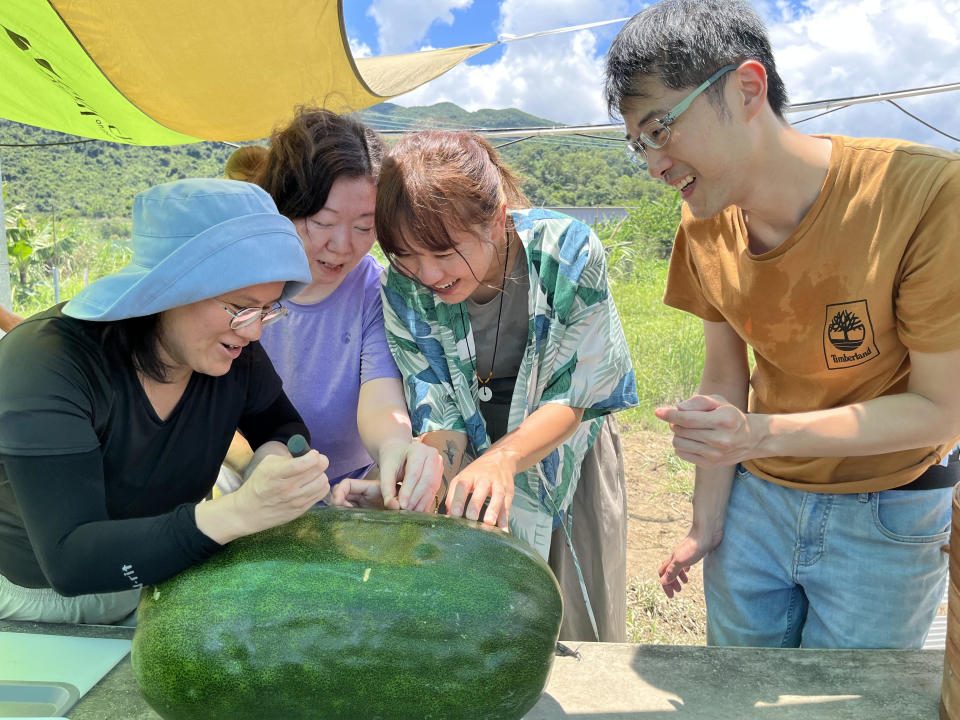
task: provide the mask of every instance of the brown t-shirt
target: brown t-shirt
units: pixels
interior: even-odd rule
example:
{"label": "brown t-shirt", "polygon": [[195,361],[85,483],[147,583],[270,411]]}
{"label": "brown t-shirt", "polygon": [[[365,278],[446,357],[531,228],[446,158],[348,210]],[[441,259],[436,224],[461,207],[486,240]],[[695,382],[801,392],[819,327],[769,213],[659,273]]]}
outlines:
{"label": "brown t-shirt", "polygon": [[[759,255],[750,253],[742,211],[732,206],[709,220],[695,220],[685,208],[673,250],[664,302],[713,322],[726,321],[754,350],[756,365],[751,378],[750,411],[760,413],[795,413],[847,405],[906,390],[910,367],[908,350],[934,354],[960,349],[960,155],[894,140],[830,136],[833,146],[828,173],[817,200],[788,239],[774,250]],[[753,473],[786,486],[836,492],[865,492],[893,488],[910,482],[947,453],[954,443],[862,457],[771,457],[744,462]]]}

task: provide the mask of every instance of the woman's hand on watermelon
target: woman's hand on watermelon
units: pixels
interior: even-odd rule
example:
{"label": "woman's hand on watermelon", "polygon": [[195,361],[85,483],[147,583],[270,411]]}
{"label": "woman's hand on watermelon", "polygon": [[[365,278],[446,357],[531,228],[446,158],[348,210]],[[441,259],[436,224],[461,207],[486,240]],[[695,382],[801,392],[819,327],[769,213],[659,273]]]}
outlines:
{"label": "woman's hand on watermelon", "polygon": [[380,485],[384,507],[391,509],[403,509],[424,512],[432,512],[435,506],[435,499],[443,478],[443,462],[437,449],[415,440],[408,442],[393,442],[385,444],[379,450]]}
{"label": "woman's hand on watermelon", "polygon": [[[526,470],[547,456],[576,431],[582,419],[584,409],[551,402],[536,409],[518,426],[497,440],[480,456],[454,477],[447,494],[447,509],[449,515],[460,516],[466,511],[466,517],[508,530],[509,512],[514,493],[514,475]],[[489,497],[489,506],[481,516],[482,506]]]}
{"label": "woman's hand on watermelon", "polygon": [[[497,526],[504,530],[508,530],[509,511],[514,494],[514,478],[516,467],[509,457],[492,448],[465,467],[452,481],[448,490],[446,506],[449,515],[457,517],[464,516],[469,519]],[[481,518],[481,510],[489,497],[489,504]]]}
{"label": "woman's hand on watermelon", "polygon": [[196,505],[195,518],[199,530],[220,544],[285,523],[298,517],[328,494],[329,484],[325,471],[328,465],[328,459],[313,449],[300,457],[292,458],[283,443],[268,442],[255,453],[256,464],[240,487],[236,491]]}
{"label": "woman's hand on watermelon", "polygon": [[337,506],[371,508],[384,509],[384,503],[379,481],[354,478],[345,478],[333,487],[331,497],[332,504]]}
{"label": "woman's hand on watermelon", "polygon": [[258,465],[247,480],[235,494],[238,508],[254,532],[287,522],[301,515],[326,496],[330,488],[325,472],[329,464],[328,459],[315,450],[311,450],[298,458],[284,457],[280,455],[267,455]]}

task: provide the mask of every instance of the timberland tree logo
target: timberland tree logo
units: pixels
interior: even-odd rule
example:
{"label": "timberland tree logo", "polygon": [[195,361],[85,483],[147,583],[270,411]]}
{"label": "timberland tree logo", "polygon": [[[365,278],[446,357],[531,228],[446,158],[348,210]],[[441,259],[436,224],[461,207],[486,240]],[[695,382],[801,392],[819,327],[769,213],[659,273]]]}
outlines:
{"label": "timberland tree logo", "polygon": [[866,300],[826,305],[826,316],[824,328],[824,351],[828,369],[842,369],[862,364],[877,357],[879,353],[875,340],[873,329]]}

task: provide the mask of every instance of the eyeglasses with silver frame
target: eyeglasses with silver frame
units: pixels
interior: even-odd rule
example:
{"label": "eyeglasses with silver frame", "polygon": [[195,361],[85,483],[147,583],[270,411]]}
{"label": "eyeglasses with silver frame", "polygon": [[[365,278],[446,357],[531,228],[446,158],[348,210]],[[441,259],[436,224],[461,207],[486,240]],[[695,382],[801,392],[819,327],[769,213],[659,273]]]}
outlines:
{"label": "eyeglasses with silver frame", "polygon": [[233,310],[225,303],[214,298],[215,302],[231,315],[230,328],[235,330],[247,327],[259,319],[263,328],[287,315],[289,309],[278,303],[266,310],[261,307],[250,307]]}
{"label": "eyeglasses with silver frame", "polygon": [[648,121],[640,130],[637,138],[626,141],[625,154],[630,161],[646,171],[647,167],[646,148],[661,149],[666,145],[671,136],[670,127],[683,112],[687,110],[694,100],[698,96],[726,73],[736,69],[738,65],[730,64],[717,71],[689,94],[661,118]]}

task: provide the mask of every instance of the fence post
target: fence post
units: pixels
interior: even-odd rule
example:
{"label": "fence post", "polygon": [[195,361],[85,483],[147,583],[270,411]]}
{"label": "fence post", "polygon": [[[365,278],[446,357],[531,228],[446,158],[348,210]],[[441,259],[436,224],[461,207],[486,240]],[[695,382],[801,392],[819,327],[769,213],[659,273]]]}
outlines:
{"label": "fence post", "polygon": [[[6,242],[5,211],[2,193],[0,191],[0,216],[4,216],[4,248],[2,253],[0,253],[0,305],[8,309],[12,309],[12,299],[10,269]],[[2,188],[2,165],[0,165],[0,188]]]}

